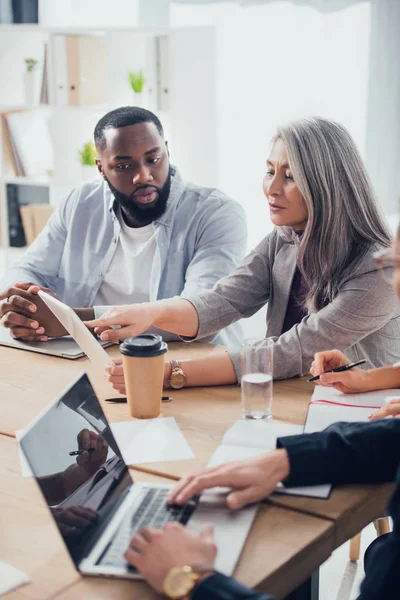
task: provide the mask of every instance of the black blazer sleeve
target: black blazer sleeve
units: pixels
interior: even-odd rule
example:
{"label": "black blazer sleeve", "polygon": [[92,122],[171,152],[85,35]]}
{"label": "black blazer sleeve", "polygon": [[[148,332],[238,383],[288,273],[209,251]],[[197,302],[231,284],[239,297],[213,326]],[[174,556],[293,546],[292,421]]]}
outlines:
{"label": "black blazer sleeve", "polygon": [[393,531],[388,535],[383,536],[374,541],[369,552],[368,559],[365,565],[365,578],[361,585],[359,600],[374,600],[378,599],[393,600],[400,598],[400,467],[397,472],[396,481],[396,488],[389,505],[389,513],[393,520]]}
{"label": "black blazer sleeve", "polygon": [[219,573],[216,573],[206,579],[197,586],[191,596],[192,600],[274,600],[273,597],[254,590],[252,590],[241,584],[234,579]]}
{"label": "black blazer sleeve", "polygon": [[365,423],[337,423],[320,432],[296,436],[285,437],[278,439],[277,446],[287,450],[290,464],[290,475],[284,483],[289,486],[310,485],[325,483],[339,484],[344,483],[380,483],[394,480],[400,460],[400,417]]}

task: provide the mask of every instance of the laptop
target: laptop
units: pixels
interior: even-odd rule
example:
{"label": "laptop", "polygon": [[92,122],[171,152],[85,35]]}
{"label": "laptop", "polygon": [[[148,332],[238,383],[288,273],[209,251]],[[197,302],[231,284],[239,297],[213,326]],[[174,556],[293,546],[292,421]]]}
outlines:
{"label": "laptop", "polygon": [[[85,353],[81,348],[74,340],[71,336],[66,336],[59,338],[51,338],[46,342],[30,342],[12,338],[8,329],[0,326],[0,345],[18,349],[28,351],[69,359],[76,359],[84,357]],[[111,344],[107,342],[101,345],[105,347]]]}
{"label": "laptop", "polygon": [[[25,429],[20,441],[21,447],[77,570],[83,574],[127,578],[141,578],[138,572],[126,562],[123,556],[132,535],[144,526],[161,528],[169,521],[177,521],[198,532],[205,523],[214,523],[215,539],[218,549],[216,568],[227,575],[232,574],[257,511],[257,505],[233,512],[226,507],[226,492],[206,492],[182,506],[166,506],[166,498],[171,486],[167,484],[148,484],[134,481],[123,459],[106,417],[86,374],[82,374],[43,412]],[[85,436],[88,440],[89,448],[82,452]]]}

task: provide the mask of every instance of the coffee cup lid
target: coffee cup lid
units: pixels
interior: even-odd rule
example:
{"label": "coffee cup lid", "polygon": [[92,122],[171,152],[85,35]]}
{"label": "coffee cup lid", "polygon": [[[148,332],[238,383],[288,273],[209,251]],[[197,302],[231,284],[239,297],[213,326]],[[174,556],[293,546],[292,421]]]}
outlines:
{"label": "coffee cup lid", "polygon": [[166,353],[168,348],[166,343],[162,339],[161,335],[149,334],[143,334],[138,336],[128,338],[120,344],[120,351],[123,355],[138,357],[154,357]]}

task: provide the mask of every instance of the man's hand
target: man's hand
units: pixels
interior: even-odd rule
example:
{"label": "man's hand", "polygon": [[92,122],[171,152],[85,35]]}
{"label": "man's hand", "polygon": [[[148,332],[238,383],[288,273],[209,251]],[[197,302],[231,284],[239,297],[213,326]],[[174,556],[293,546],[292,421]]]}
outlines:
{"label": "man's hand", "polygon": [[288,456],[286,450],[278,449],[260,457],[226,464],[202,470],[196,474],[189,475],[183,478],[169,494],[168,499],[169,504],[183,504],[191,498],[206,489],[217,487],[228,487],[234,489],[227,497],[227,504],[230,509],[235,510],[256,502],[270,495],[275,489],[277,484],[288,477],[290,469]]}
{"label": "man's hand", "polygon": [[40,289],[54,296],[53,292],[47,288],[43,288],[31,283],[20,284],[19,283],[0,294],[0,300],[8,299],[0,305],[0,325],[10,329],[11,336],[15,338],[20,338],[26,341],[47,341],[49,336],[54,337],[60,337],[67,334],[66,330],[37,294]]}
{"label": "man's hand", "polygon": [[200,565],[208,567],[212,570],[217,552],[216,546],[213,540],[213,526],[205,526],[199,535],[195,535],[178,523],[168,523],[162,531],[147,527],[132,537],[128,550],[124,554],[125,559],[141,573],[152,588],[161,593],[163,592],[163,583],[170,570],[174,567],[189,565],[190,566]]}
{"label": "man's hand", "polygon": [[97,518],[97,513],[93,510],[89,508],[81,506],[76,506],[68,508],[61,508],[55,507],[50,509],[63,536],[68,543],[72,543],[78,539],[80,535],[86,531],[94,522]]}
{"label": "man's hand", "polygon": [[[158,309],[156,304],[142,303],[141,304],[116,306],[109,309],[98,319],[83,322],[87,327],[94,328],[95,333],[99,335],[102,340],[109,340],[116,343],[121,339],[139,335],[148,329],[154,322],[158,314]],[[112,326],[120,326],[120,329],[112,329]]]}

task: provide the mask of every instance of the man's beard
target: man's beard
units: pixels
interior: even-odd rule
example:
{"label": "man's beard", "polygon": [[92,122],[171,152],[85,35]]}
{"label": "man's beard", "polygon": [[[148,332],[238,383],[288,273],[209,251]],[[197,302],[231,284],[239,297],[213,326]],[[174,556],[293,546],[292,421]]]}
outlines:
{"label": "man's beard", "polygon": [[[124,209],[128,216],[131,217],[138,226],[143,226],[148,224],[159,218],[165,213],[170,192],[171,184],[171,168],[170,168],[165,182],[162,188],[152,185],[143,185],[136,188],[135,192],[128,196],[118,191],[111,183],[105,175],[105,178],[119,206]],[[144,204],[138,204],[135,199],[134,193],[145,188],[151,188],[159,195],[153,206],[149,207]]]}

